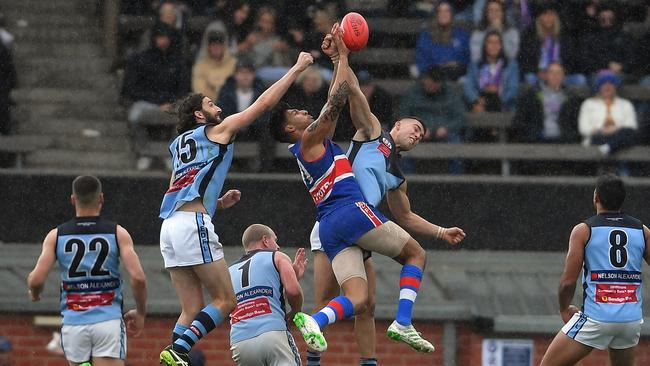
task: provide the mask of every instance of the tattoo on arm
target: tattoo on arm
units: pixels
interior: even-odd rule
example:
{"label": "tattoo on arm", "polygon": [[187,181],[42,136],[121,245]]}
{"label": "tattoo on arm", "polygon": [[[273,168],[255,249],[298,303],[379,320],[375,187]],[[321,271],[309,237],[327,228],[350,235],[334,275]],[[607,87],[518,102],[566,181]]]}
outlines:
{"label": "tattoo on arm", "polygon": [[337,89],[330,97],[327,103],[327,106],[319,117],[308,127],[307,131],[312,132],[317,129],[319,124],[323,121],[326,123],[333,122],[337,120],[340,113],[344,106],[348,96],[350,88],[347,81],[342,81],[344,82],[340,83]]}

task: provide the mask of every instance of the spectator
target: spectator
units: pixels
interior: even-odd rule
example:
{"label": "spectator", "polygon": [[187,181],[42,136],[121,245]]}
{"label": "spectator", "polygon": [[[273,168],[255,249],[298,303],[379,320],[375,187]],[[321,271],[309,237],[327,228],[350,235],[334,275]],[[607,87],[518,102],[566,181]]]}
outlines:
{"label": "spectator", "polygon": [[540,4],[537,17],[534,24],[523,32],[520,45],[520,51],[518,59],[522,74],[527,84],[532,85],[537,84],[541,75],[552,62],[561,63],[565,68],[567,75],[565,83],[569,85],[586,85],[586,79],[581,73],[580,57],[573,38],[567,33],[562,31],[561,23],[554,3],[549,2]]}
{"label": "spectator", "polygon": [[0,14],[0,43],[4,45],[7,49],[12,50],[14,38],[15,38],[6,28],[6,20],[4,15],[1,11]]}
{"label": "spectator", "polygon": [[516,142],[537,143],[572,143],[580,141],[576,126],[579,111],[582,100],[568,92],[563,86],[565,76],[563,67],[558,63],[553,63],[548,66],[547,71],[543,76],[544,82],[530,88],[518,99],[512,127],[512,140]]}
{"label": "spectator", "polygon": [[[423,120],[427,128],[425,139],[438,142],[457,143],[463,142],[462,131],[464,127],[464,119],[465,109],[461,96],[452,89],[444,80],[444,73],[440,67],[434,67],[421,75],[418,83],[411,87],[400,100],[400,116],[415,116]],[[451,162],[450,167],[451,174],[461,174],[464,170],[461,162]]]}
{"label": "spectator", "polygon": [[228,2],[228,10],[225,22],[229,44],[229,50],[232,55],[237,55],[245,50],[248,45],[246,41],[251,29],[253,28],[253,18],[250,5],[247,1],[233,0]]}
{"label": "spectator", "polygon": [[286,72],[286,68],[292,64],[289,58],[289,45],[276,33],[276,25],[277,15],[275,9],[268,7],[263,7],[258,10],[255,30],[247,36],[246,40],[241,45],[239,56],[248,58],[253,62],[259,76],[266,81],[273,81],[277,80]]}
{"label": "spectator", "polygon": [[328,84],[326,86],[317,66],[310,66],[298,77],[295,84],[290,87],[283,99],[290,105],[299,106],[316,119],[324,105],[327,101],[328,95]]}
{"label": "spectator", "polygon": [[578,123],[579,131],[583,138],[583,145],[596,145],[604,156],[634,144],[638,126],[635,111],[630,101],[617,96],[617,88],[620,84],[620,78],[610,70],[602,70],[596,77],[595,87],[597,95],[587,99],[583,102],[580,108]]}
{"label": "spectator", "polygon": [[17,75],[9,48],[0,42],[0,135],[6,135],[10,133],[11,121],[10,105],[12,104],[10,93],[17,85]]}
{"label": "spectator", "polygon": [[611,3],[604,3],[599,7],[598,14],[598,29],[593,33],[586,35],[582,44],[583,48],[582,52],[585,60],[584,67],[585,72],[589,74],[594,74],[602,69],[608,69],[616,73],[629,72],[630,61],[633,61],[634,57],[632,44],[633,38],[622,30],[622,25],[618,22],[615,4]]}
{"label": "spectator", "polygon": [[519,70],[517,62],[513,59],[509,60],[505,57],[501,34],[494,30],[488,32],[484,39],[480,61],[471,63],[463,84],[466,100],[470,103],[472,112],[499,112],[513,109],[518,92],[519,80]]}
{"label": "spectator", "polygon": [[485,5],[485,9],[477,30],[473,31],[471,35],[470,41],[471,61],[478,61],[481,59],[482,51],[485,37],[488,31],[493,30],[501,32],[504,47],[503,47],[505,55],[508,59],[516,58],[519,50],[519,34],[518,30],[509,26],[505,17],[504,3],[499,0],[488,0]]}
{"label": "spectator", "polygon": [[469,62],[469,37],[466,31],[457,27],[454,27],[452,23],[453,17],[451,5],[445,1],[441,1],[436,8],[430,30],[423,31],[419,36],[416,45],[416,64],[419,73],[423,73],[435,66],[439,66],[447,79],[454,80],[465,74],[467,66]]}
{"label": "spectator", "polygon": [[[520,30],[528,27],[531,23],[531,5],[529,0],[514,0],[504,1],[500,1],[504,6],[505,15],[508,20],[508,23],[512,25],[516,29]],[[485,16],[487,0],[476,0],[473,4],[473,18],[476,25],[479,26],[481,21]]]}
{"label": "spectator", "polygon": [[[264,83],[256,76],[254,64],[252,61],[242,57],[237,63],[234,75],[229,77],[219,93],[219,98],[216,104],[222,109],[221,119],[242,111],[249,107],[265,90]],[[265,114],[261,116],[245,130],[241,130],[238,135],[238,139],[246,141],[258,141],[260,154],[257,160],[253,161],[249,168],[252,171],[269,171],[272,167],[275,146],[274,141],[266,131],[265,123],[269,116]]]}
{"label": "spectator", "polygon": [[298,21],[293,22],[289,29],[290,38],[289,40],[295,54],[301,51],[311,52],[310,53],[314,59],[314,63],[319,67],[324,79],[329,82],[332,76],[332,67],[330,59],[323,54],[321,50],[321,46],[324,36],[329,33],[335,21],[334,15],[328,9],[319,9],[314,11],[312,22],[307,31],[303,30]]}
{"label": "spectator", "polygon": [[234,72],[236,64],[236,60],[229,52],[226,46],[226,40],[223,33],[216,31],[212,31],[207,36],[205,40],[207,47],[206,57],[197,61],[194,65],[192,72],[192,91],[196,93],[201,93],[215,102],[218,98],[218,93],[228,77],[230,77]]}
{"label": "spectator", "polygon": [[146,50],[149,45],[152,31],[162,27],[167,27],[169,35],[171,41],[170,48],[173,52],[177,52],[181,54],[185,57],[187,55],[188,43],[184,35],[184,23],[181,10],[174,1],[166,0],[161,2],[157,9],[158,13],[158,18],[156,19],[152,28],[143,33],[140,42],[139,51]]}
{"label": "spectator", "polygon": [[[152,30],[151,45],[148,50],[134,55],[128,60],[125,68],[122,95],[128,103],[132,103],[129,109],[128,118],[134,129],[134,147],[139,148],[147,141],[147,135],[143,123],[149,121],[170,120],[170,124],[174,123],[166,112],[170,110],[173,102],[190,91],[190,79],[187,65],[181,55],[171,49],[171,39],[172,29],[164,25],[160,25]],[[141,156],[138,160],[137,168],[141,170],[148,169],[151,163],[151,159]]]}
{"label": "spectator", "polygon": [[12,354],[12,345],[10,341],[5,337],[4,336],[0,336],[0,366],[13,366],[11,352]]}

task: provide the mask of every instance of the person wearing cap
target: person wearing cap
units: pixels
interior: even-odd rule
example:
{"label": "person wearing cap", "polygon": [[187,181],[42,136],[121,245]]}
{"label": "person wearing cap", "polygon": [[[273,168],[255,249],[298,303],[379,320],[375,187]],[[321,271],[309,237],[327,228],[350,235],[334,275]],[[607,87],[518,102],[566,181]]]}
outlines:
{"label": "person wearing cap", "polygon": [[2,336],[0,336],[0,366],[12,366],[12,361],[11,357],[12,345],[10,341],[6,337]]}
{"label": "person wearing cap", "polygon": [[[218,94],[220,96],[216,103],[222,108],[222,115],[224,118],[243,111],[251,105],[266,89],[262,80],[256,76],[256,70],[253,61],[243,56],[237,63],[234,74],[227,79]],[[271,168],[273,160],[275,143],[266,132],[264,127],[267,114],[262,114],[247,128],[240,131],[238,135],[238,141],[255,141],[259,142],[260,153],[256,159],[252,160],[248,169],[252,171],[269,170]]]}
{"label": "person wearing cap", "polygon": [[617,96],[617,89],[621,82],[619,77],[610,70],[603,70],[596,76],[595,87],[596,95],[585,100],[581,105],[578,120],[579,131],[583,138],[583,145],[597,145],[603,155],[607,155],[625,147],[633,145],[638,126],[636,114],[632,103],[628,100]]}
{"label": "person wearing cap", "polygon": [[192,69],[192,91],[196,93],[201,93],[213,100],[217,100],[219,91],[229,77],[234,73],[237,60],[228,51],[226,37],[223,32],[217,31],[210,31],[205,40],[207,49],[203,58],[197,60]]}
{"label": "person wearing cap", "polygon": [[[461,95],[446,83],[441,68],[436,65],[420,76],[419,81],[408,90],[400,99],[400,115],[418,116],[423,120],[428,130],[423,140],[432,140],[437,142],[458,143],[463,143],[462,131],[465,126],[465,106]],[[461,162],[455,161],[450,164],[450,174],[462,174],[464,170]]]}

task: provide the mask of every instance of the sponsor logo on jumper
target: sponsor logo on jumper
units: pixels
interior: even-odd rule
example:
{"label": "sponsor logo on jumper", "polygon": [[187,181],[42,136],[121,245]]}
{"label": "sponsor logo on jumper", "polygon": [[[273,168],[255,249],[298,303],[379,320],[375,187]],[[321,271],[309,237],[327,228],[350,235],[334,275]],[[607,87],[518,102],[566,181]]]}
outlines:
{"label": "sponsor logo on jumper", "polygon": [[174,180],[171,186],[166,193],[176,192],[193,183],[200,170],[208,164],[208,162],[203,162],[185,168],[179,171],[174,174]]}
{"label": "sponsor logo on jumper", "polygon": [[591,280],[594,282],[623,282],[642,283],[642,276],[641,272],[631,271],[591,271]]}
{"label": "sponsor logo on jumper", "polygon": [[258,286],[242,291],[241,291],[236,294],[236,301],[238,302],[247,300],[253,298],[262,296],[273,297],[274,292],[272,287],[264,286]]}
{"label": "sponsor logo on jumper", "polygon": [[605,219],[607,220],[614,221],[619,221],[624,219],[620,217],[609,217]]}
{"label": "sponsor logo on jumper", "polygon": [[310,190],[310,193],[315,204],[319,204],[328,198],[336,182],[353,175],[351,166],[348,159],[345,155],[337,155],[328,170],[314,185]]}
{"label": "sponsor logo on jumper", "polygon": [[609,284],[597,284],[596,287],[595,302],[598,303],[615,304],[634,303],[638,302],[636,292],[639,286],[637,285]]}
{"label": "sponsor logo on jumper", "polygon": [[244,320],[253,318],[259,316],[272,313],[272,312],[268,298],[264,297],[258,298],[238,303],[236,307],[230,316],[231,318],[230,323],[232,325]]}
{"label": "sponsor logo on jumper", "polygon": [[378,144],[377,150],[378,149],[385,157],[389,157],[390,155],[391,150],[390,147],[385,144],[385,142]]}
{"label": "sponsor logo on jumper", "polygon": [[68,294],[66,299],[66,303],[68,310],[77,311],[85,311],[98,306],[108,306],[112,304],[116,294],[112,291],[108,292],[89,294],[82,294],[74,293]]}
{"label": "sponsor logo on jumper", "polygon": [[77,226],[88,227],[96,225],[96,222],[79,222],[78,221]]}
{"label": "sponsor logo on jumper", "polygon": [[117,278],[108,278],[110,279],[97,280],[75,281],[63,281],[62,286],[63,290],[67,292],[79,293],[83,292],[87,292],[108,291],[117,289],[121,285],[121,280]]}

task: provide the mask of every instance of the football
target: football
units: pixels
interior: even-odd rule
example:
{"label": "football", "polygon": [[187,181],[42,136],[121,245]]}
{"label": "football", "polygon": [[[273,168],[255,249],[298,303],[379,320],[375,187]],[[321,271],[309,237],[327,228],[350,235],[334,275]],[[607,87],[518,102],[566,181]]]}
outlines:
{"label": "football", "polygon": [[342,36],[344,42],[350,51],[358,51],[364,48],[368,42],[369,30],[367,23],[363,16],[355,12],[350,12],[344,16],[341,22],[341,26],[343,31]]}

